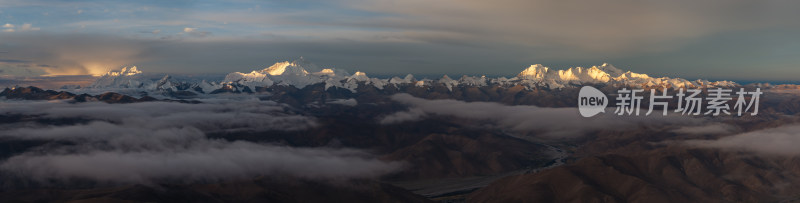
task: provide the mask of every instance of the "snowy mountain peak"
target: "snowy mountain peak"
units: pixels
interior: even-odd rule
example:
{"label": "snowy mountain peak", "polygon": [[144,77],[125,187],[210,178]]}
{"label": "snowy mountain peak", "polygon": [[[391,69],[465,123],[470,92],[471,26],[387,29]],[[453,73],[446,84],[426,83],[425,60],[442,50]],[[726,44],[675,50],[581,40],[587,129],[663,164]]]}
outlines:
{"label": "snowy mountain peak", "polygon": [[348,78],[348,80],[362,81],[366,81],[370,79],[364,72],[356,71],[353,75]]}
{"label": "snowy mountain peak", "polygon": [[[665,77],[657,78],[651,77],[646,74],[636,73],[629,71],[623,71],[608,63],[603,63],[602,65],[589,68],[578,67],[574,67],[563,70],[554,70],[539,64],[532,65],[518,74],[517,79],[523,84],[530,86],[542,86],[550,88],[559,88],[576,85],[598,83],[611,83],[620,85],[639,86],[656,86],[685,87],[689,86],[698,87],[704,85],[697,82],[690,81],[680,78],[671,78]],[[711,83],[713,86],[732,86],[737,84],[730,82],[724,81]]]}
{"label": "snowy mountain peak", "polygon": [[612,77],[617,77],[623,74],[623,71],[608,63],[604,63],[600,66],[594,66],[591,68],[596,68],[602,71],[607,73]]}
{"label": "snowy mountain peak", "polygon": [[279,62],[261,71],[264,73],[271,75],[282,75],[286,74],[299,75],[306,75],[310,73],[300,65],[298,63],[285,61],[283,62]]}
{"label": "snowy mountain peak", "polygon": [[404,80],[409,81],[415,80],[414,76],[411,74],[407,74],[404,78]]}
{"label": "snowy mountain peak", "polygon": [[539,78],[543,78],[545,73],[547,73],[549,68],[544,66],[541,64],[534,64],[529,67],[518,74],[518,77]]}
{"label": "snowy mountain peak", "polygon": [[319,75],[332,75],[330,76],[336,75],[334,71],[332,69],[326,68],[319,72],[316,73]]}
{"label": "snowy mountain peak", "polygon": [[457,80],[445,75],[438,79],[416,79],[413,75],[409,74],[404,77],[393,77],[385,79],[368,77],[366,73],[358,71],[351,75],[341,69],[327,68],[323,69],[300,58],[292,62],[286,61],[276,63],[265,69],[251,71],[250,73],[233,72],[226,75],[222,82],[213,82],[187,83],[183,81],[177,81],[169,75],[159,79],[145,78],[136,67],[124,68],[119,71],[112,71],[100,77],[89,87],[94,88],[136,88],[155,91],[175,92],[179,90],[195,91],[203,94],[226,88],[233,92],[244,92],[248,89],[252,92],[264,87],[279,86],[292,86],[296,88],[303,88],[310,85],[323,84],[325,89],[336,88],[346,89],[356,93],[362,85],[371,86],[382,90],[388,87],[402,88],[412,86],[429,88],[441,85],[452,91],[459,87],[466,86],[485,86],[489,85],[508,86],[515,86],[519,85],[529,88],[542,88],[555,89],[600,83],[612,85],[649,87],[653,86],[678,88],[687,87],[728,87],[738,85],[732,82],[689,81],[681,78],[653,77],[643,74],[621,70],[608,63],[587,68],[581,67],[573,67],[562,70],[551,69],[540,64],[531,65],[513,78],[500,77],[496,78],[469,76],[464,75]]}
{"label": "snowy mountain peak", "polygon": [[459,85],[459,81],[454,80],[449,77],[450,76],[444,75],[438,82],[444,85],[451,91],[454,86],[458,86]]}
{"label": "snowy mountain peak", "polygon": [[130,76],[135,75],[143,73],[142,72],[138,70],[136,66],[135,66],[128,68],[129,67],[124,67],[119,71],[110,71],[103,75],[101,76]]}
{"label": "snowy mountain peak", "polygon": [[171,82],[172,78],[170,75],[165,75],[164,77],[157,82],[151,87],[150,86],[151,89],[164,90],[176,91],[177,89],[177,87]]}
{"label": "snowy mountain peak", "polygon": [[600,66],[592,66],[591,68],[575,67],[564,70],[554,70],[539,64],[532,65],[518,74],[517,77],[523,79],[546,80],[572,81],[589,82],[607,82],[614,78],[622,76],[625,73],[621,70],[608,63],[605,63]]}
{"label": "snowy mountain peak", "polygon": [[608,82],[624,74],[623,72],[612,65],[605,62],[602,66],[592,66],[591,68],[575,67],[569,68],[565,70],[554,70],[539,64],[532,65],[518,74],[518,78],[530,80],[544,81],[554,83],[589,83]]}
{"label": "snowy mountain peak", "polygon": [[623,79],[638,79],[636,78],[645,79],[649,78],[651,77],[646,74],[635,73],[630,71],[628,71],[618,76],[618,78]]}
{"label": "snowy mountain peak", "polygon": [[166,84],[171,82],[169,81],[173,78],[169,75],[164,75],[166,76],[162,77],[157,84],[158,85],[160,86]]}
{"label": "snowy mountain peak", "polygon": [[139,71],[137,67],[135,66],[129,68],[127,67],[122,68],[120,71],[110,71],[100,77],[92,84],[88,87],[97,88],[136,88],[141,87],[145,84],[141,80],[142,71]]}

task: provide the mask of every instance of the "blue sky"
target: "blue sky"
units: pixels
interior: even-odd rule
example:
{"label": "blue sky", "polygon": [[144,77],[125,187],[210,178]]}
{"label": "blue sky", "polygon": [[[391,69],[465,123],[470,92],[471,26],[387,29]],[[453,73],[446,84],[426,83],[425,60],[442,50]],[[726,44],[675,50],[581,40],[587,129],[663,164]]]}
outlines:
{"label": "blue sky", "polygon": [[800,73],[800,21],[800,4],[793,1],[625,1],[621,0],[585,1],[513,0],[485,1],[444,0],[435,2],[418,0],[394,1],[366,0],[295,1],[76,1],[0,0],[0,75],[67,75],[98,74],[125,66],[137,65],[144,71],[154,73],[223,73],[264,68],[277,61],[292,60],[301,56],[319,65],[378,75],[394,74],[513,75],[532,64],[542,64],[560,69],[576,66],[591,66],[608,62],[620,68],[657,76],[745,80],[795,80]]}

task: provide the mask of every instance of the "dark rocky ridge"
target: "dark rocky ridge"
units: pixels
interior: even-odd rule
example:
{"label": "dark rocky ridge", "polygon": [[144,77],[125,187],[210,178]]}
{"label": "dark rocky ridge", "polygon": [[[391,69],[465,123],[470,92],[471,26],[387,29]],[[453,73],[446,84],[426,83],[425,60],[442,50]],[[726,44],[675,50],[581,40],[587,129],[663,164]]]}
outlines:
{"label": "dark rocky ridge", "polygon": [[101,101],[108,103],[133,103],[137,102],[160,101],[194,102],[195,101],[177,100],[169,100],[171,99],[160,100],[149,96],[145,96],[138,98],[122,94],[111,92],[107,92],[99,95],[79,94],[75,94],[65,91],[44,90],[37,87],[30,86],[28,87],[17,87],[13,89],[6,88],[0,93],[0,97],[4,97],[8,99],[37,100],[71,100],[75,102]]}
{"label": "dark rocky ridge", "polygon": [[389,184],[366,180],[335,181],[294,179],[286,178],[268,178],[262,177],[246,181],[237,181],[209,184],[165,184],[153,186],[139,185],[130,185],[104,188],[82,189],[44,189],[13,191],[0,194],[0,202],[432,202],[425,198]]}

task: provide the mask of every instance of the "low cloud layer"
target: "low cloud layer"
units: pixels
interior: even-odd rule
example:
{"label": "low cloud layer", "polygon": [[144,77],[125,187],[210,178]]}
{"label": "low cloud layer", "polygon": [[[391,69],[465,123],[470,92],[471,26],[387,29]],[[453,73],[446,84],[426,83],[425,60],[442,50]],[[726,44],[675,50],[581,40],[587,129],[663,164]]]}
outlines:
{"label": "low cloud layer", "polygon": [[53,143],[72,143],[50,145],[13,156],[0,163],[0,171],[44,182],[51,181],[90,180],[106,183],[128,183],[149,184],[161,181],[192,182],[225,180],[235,178],[247,178],[262,175],[285,175],[301,177],[334,179],[347,178],[371,178],[397,170],[400,164],[380,161],[370,154],[349,149],[315,148],[296,148],[270,144],[207,138],[206,132],[249,132],[302,130],[315,125],[313,119],[285,111],[282,105],[272,102],[253,100],[208,99],[202,104],[191,104],[160,102],[151,102],[128,104],[108,104],[97,102],[71,104],[59,101],[36,102],[28,101],[3,101],[0,112],[7,115],[18,114],[47,119],[86,119],[90,122],[65,125],[47,125],[25,122],[0,125],[0,139],[56,141]]}
{"label": "low cloud layer", "polygon": [[[336,179],[375,177],[398,169],[398,163],[388,163],[380,161],[366,153],[351,150],[316,148],[296,148],[261,144],[239,141],[233,142],[206,139],[195,129],[165,129],[151,132],[153,136],[163,136],[168,138],[147,138],[138,133],[127,133],[104,141],[110,143],[95,142],[83,143],[78,147],[65,147],[44,154],[31,152],[11,157],[0,165],[0,169],[43,182],[52,179],[66,181],[73,179],[87,179],[101,182],[150,184],[155,181],[169,180],[183,182],[227,180],[237,178],[249,178],[260,175],[277,176],[287,175],[298,177]],[[97,127],[89,124],[86,128]],[[108,150],[102,148],[113,148]]]}
{"label": "low cloud layer", "polygon": [[410,110],[393,113],[382,118],[378,121],[383,124],[390,124],[423,119],[429,115],[443,115],[478,120],[485,120],[495,123],[498,127],[520,132],[543,132],[544,136],[565,137],[571,137],[580,136],[590,131],[608,129],[622,129],[643,125],[648,126],[665,125],[683,125],[694,126],[708,122],[703,119],[684,116],[661,116],[660,112],[649,116],[625,116],[609,115],[614,109],[607,109],[606,113],[590,118],[580,117],[577,108],[546,108],[520,105],[511,106],[490,102],[467,102],[447,99],[439,100],[430,100],[414,97],[408,94],[403,93],[391,96],[392,100],[408,105]]}
{"label": "low cloud layer", "polygon": [[793,156],[800,155],[800,129],[800,125],[789,125],[780,127],[755,131],[725,137],[715,140],[692,140],[686,141],[683,143],[695,147],[716,148],[731,150],[741,150],[767,154]]}
{"label": "low cloud layer", "polygon": [[245,131],[286,130],[298,130],[307,128],[315,125],[313,119],[299,115],[289,114],[283,111],[285,107],[271,101],[261,101],[255,98],[247,100],[207,99],[200,104],[189,104],[173,102],[150,102],[126,104],[110,104],[99,102],[80,103],[72,104],[60,101],[46,102],[16,101],[8,101],[4,103],[4,108],[0,109],[0,113],[39,115],[48,118],[78,118],[107,121],[124,125],[154,129],[170,127],[192,126],[207,132],[214,132],[223,131],[228,132]]}

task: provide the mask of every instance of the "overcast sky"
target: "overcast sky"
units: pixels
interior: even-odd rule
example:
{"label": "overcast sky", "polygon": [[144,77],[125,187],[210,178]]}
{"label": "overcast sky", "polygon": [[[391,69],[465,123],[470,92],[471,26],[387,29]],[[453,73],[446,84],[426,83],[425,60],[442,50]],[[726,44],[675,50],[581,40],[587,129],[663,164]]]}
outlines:
{"label": "overcast sky", "polygon": [[60,75],[101,74],[109,70],[134,65],[149,73],[222,73],[260,69],[279,61],[292,60],[301,56],[318,65],[355,71],[363,71],[371,75],[401,74],[500,75],[512,76],[532,64],[543,64],[557,69],[610,63],[622,69],[658,76],[717,79],[758,80],[796,80],[800,73],[800,4],[796,1],[740,1],[736,0],[704,1],[689,0],[601,1],[506,0],[486,1],[445,0],[431,1],[416,0],[388,1],[375,0],[281,1],[112,1],[102,0],[74,1],[0,0],[0,75]]}

